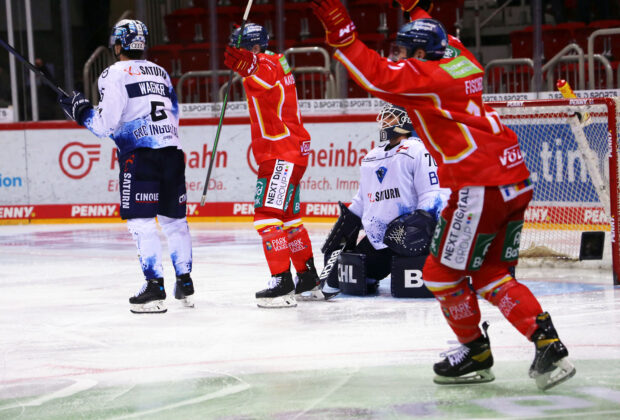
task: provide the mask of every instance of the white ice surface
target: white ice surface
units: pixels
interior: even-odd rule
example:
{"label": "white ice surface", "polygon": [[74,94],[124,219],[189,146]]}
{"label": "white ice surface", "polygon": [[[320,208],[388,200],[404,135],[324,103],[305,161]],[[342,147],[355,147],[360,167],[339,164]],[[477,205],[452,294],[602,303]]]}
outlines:
{"label": "white ice surface", "polygon": [[[68,418],[126,418],[142,416],[176,418],[169,413],[182,409],[186,418],[399,418],[421,417],[444,418],[444,389],[432,383],[432,365],[453,337],[435,300],[394,299],[390,296],[388,280],[383,280],[378,297],[339,297],[329,302],[300,302],[296,309],[259,309],[253,294],[265,286],[269,275],[258,236],[250,224],[190,224],[194,247],[195,309],[182,308],[173,298],[173,272],[168,258],[165,262],[168,313],[164,314],[131,315],[127,300],[143,283],[134,245],[124,224],[38,225],[0,226],[0,418],[55,418],[53,412],[65,413]],[[550,269],[522,269],[516,274],[532,289],[551,316],[578,369],[576,378],[553,389],[574,402],[576,413],[588,413],[591,418],[620,415],[620,290],[613,287],[609,272]],[[497,381],[480,387],[478,396],[493,400],[515,396],[537,398],[540,393],[526,374],[533,355],[533,346],[506,322],[497,309],[481,300],[483,319],[489,320]],[[218,377],[219,383],[202,383],[186,396],[167,401],[175,385],[156,388],[158,404],[143,396],[141,387]],[[475,410],[461,400],[462,407],[455,416],[503,417],[511,415],[512,401],[498,409],[489,402],[480,402]],[[319,250],[329,225],[308,225],[317,255],[317,269],[323,265]],[[430,395],[400,395],[408,388],[435,393]],[[124,405],[121,411],[105,411],[122,400]],[[347,410],[327,413],[319,411],[326,406]],[[417,405],[400,415],[403,402]],[[342,396],[349,385],[359,387],[351,395]],[[419,404],[433,404],[429,415]],[[286,401],[279,401],[278,393],[286,393]],[[607,395],[603,398],[590,396],[596,392]]]}

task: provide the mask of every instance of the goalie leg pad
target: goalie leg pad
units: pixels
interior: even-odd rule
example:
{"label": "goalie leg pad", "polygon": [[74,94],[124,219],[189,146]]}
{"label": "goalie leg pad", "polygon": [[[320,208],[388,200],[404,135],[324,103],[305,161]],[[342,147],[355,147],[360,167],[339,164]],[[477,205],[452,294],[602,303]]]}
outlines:
{"label": "goalie leg pad", "polygon": [[359,230],[362,224],[360,218],[349,210],[342,202],[339,202],[340,212],[340,216],[329,233],[321,250],[325,254],[330,253],[340,247],[343,242],[354,245],[356,241]]}
{"label": "goalie leg pad", "polygon": [[339,287],[342,292],[351,295],[364,296],[367,294],[366,275],[366,255],[345,252],[338,255],[338,275]]}
{"label": "goalie leg pad", "polygon": [[391,270],[391,293],[393,297],[402,298],[433,298],[434,296],[424,284],[422,276],[422,270],[427,256],[409,257],[393,256]]}

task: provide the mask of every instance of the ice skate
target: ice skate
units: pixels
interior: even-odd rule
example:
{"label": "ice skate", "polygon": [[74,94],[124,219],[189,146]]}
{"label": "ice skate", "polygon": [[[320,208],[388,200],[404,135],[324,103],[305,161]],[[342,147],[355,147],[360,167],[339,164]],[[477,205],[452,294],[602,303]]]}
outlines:
{"label": "ice skate", "polygon": [[560,340],[548,313],[545,312],[537,316],[536,321],[538,328],[534,333],[531,338],[536,347],[535,357],[529,371],[529,376],[535,379],[539,389],[546,390],[567,380],[576,374],[576,370],[572,363],[568,360],[568,351],[564,345]]}
{"label": "ice skate", "polygon": [[325,299],[320,287],[320,280],[314,265],[313,257],[311,258],[305,263],[307,270],[297,274],[297,280],[295,288],[295,297],[299,300],[321,300]]}
{"label": "ice skate", "polygon": [[174,292],[175,299],[179,300],[184,307],[193,308],[194,304],[192,295],[194,294],[194,289],[192,280],[189,273],[178,276],[176,280]]}
{"label": "ice skate", "polygon": [[484,335],[470,342],[440,354],[445,359],[435,364],[433,368],[436,375],[433,381],[438,384],[464,384],[492,382],[495,378],[491,370],[493,363],[493,357],[490,348],[490,343],[487,332],[488,327],[488,323],[484,322],[482,326]]}
{"label": "ice skate", "polygon": [[156,279],[150,279],[145,282],[139,292],[129,299],[131,313],[165,313],[167,310],[164,303],[166,296],[163,278],[158,278]]}
{"label": "ice skate", "polygon": [[339,294],[340,293],[340,289],[329,286],[327,283],[324,283],[323,288],[322,286],[321,291],[323,295],[325,300],[329,300],[333,298]]}
{"label": "ice skate", "polygon": [[295,287],[290,270],[282,273],[272,276],[267,288],[256,293],[257,305],[263,308],[273,308],[296,307],[297,303],[294,295]]}

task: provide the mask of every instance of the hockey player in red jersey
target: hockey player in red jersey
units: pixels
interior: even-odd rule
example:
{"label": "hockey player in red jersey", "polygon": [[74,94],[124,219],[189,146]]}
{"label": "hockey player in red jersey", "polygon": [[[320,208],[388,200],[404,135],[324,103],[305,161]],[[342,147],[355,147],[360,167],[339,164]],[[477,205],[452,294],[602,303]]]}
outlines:
{"label": "hockey player in red jersey", "polygon": [[[492,381],[494,377],[490,369],[493,363],[486,323],[479,327],[481,317],[476,294],[495,305],[515,328],[535,344],[536,352],[529,374],[541,389],[546,389],[571,377],[576,371],[567,358],[569,352],[559,339],[548,313],[544,312],[533,294],[510,274],[510,269],[517,264],[520,235],[525,210],[532,196],[533,186],[514,132],[502,124],[495,112],[482,102],[483,68],[458,39],[448,36],[442,25],[427,14],[432,2],[427,0],[397,0],[415,20],[400,27],[396,39],[401,60],[396,62],[381,57],[358,40],[355,25],[339,0],[313,0],[313,11],[326,29],[326,42],[336,49],[334,55],[347,69],[356,82],[373,95],[405,108],[410,116],[414,128],[438,164],[438,174],[441,185],[451,189],[450,200],[440,215],[423,273],[425,284],[435,295],[446,319],[462,346],[442,355],[446,358],[434,365],[435,382],[442,384]],[[467,284],[470,276],[475,293]]]}
{"label": "hockey player in red jersey", "polygon": [[[320,282],[314,265],[312,247],[308,234],[300,216],[300,181],[307,167],[310,142],[310,136],[303,126],[298,105],[295,81],[284,55],[265,51],[269,40],[266,30],[260,25],[249,23],[244,26],[239,49],[235,47],[241,28],[234,31],[225,53],[225,65],[242,76],[250,114],[253,155],[259,167],[254,204],[255,209],[254,226],[262,238],[264,251],[272,277],[267,289],[255,293],[259,307],[296,307],[296,298],[324,298],[318,287]],[[295,285],[290,269],[291,260],[299,278]]]}

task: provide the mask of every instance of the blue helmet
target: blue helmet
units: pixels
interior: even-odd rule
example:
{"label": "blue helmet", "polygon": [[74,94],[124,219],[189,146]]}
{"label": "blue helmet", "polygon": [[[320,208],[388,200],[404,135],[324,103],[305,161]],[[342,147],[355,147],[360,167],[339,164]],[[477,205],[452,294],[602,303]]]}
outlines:
{"label": "blue helmet", "polygon": [[[263,26],[252,23],[247,23],[245,24],[239,47],[249,50],[253,48],[254,45],[258,44],[263,50],[267,48],[269,41],[269,35]],[[239,27],[234,30],[229,39],[229,45],[236,47],[238,38],[242,27]]]}
{"label": "blue helmet", "polygon": [[448,36],[446,31],[442,24],[438,21],[433,19],[419,19],[403,25],[397,33],[396,42],[397,45],[407,48],[408,57],[411,57],[417,49],[423,49],[426,54],[426,59],[431,60],[438,60],[442,58],[448,45]]}
{"label": "blue helmet", "polygon": [[147,42],[148,30],[145,24],[138,20],[125,19],[118,22],[114,25],[110,39],[110,48],[117,44],[120,44],[122,50],[126,52],[131,51],[145,51]]}

